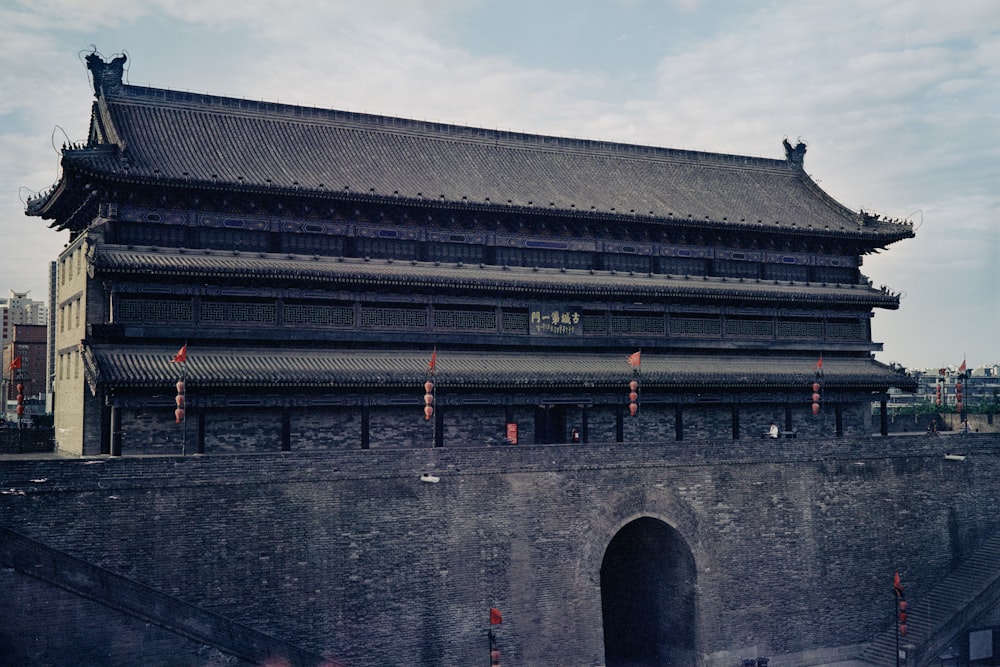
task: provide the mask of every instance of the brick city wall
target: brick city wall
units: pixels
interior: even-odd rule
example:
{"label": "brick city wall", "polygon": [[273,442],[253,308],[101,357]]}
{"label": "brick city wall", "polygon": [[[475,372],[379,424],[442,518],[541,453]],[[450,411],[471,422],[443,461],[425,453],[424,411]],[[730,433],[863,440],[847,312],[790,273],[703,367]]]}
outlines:
{"label": "brick city wall", "polygon": [[[206,456],[4,461],[0,469],[0,516],[5,527],[234,621],[353,667],[393,664],[486,665],[487,609],[497,606],[505,614],[498,639],[506,665],[601,665],[603,660],[600,570],[607,546],[622,527],[640,517],[654,517],[676,528],[692,553],[697,573],[697,651],[706,667],[730,667],[742,657],[770,656],[774,667],[840,655],[886,629],[893,571],[903,572],[912,608],[939,579],[1000,527],[995,509],[1000,481],[1000,436],[976,435],[838,439],[694,441],[636,444],[415,448]],[[102,641],[67,624],[56,634],[78,632],[80,642]],[[4,590],[0,603],[16,610],[19,598]],[[944,453],[967,453],[965,461],[945,460]],[[37,641],[43,642],[58,618],[52,618]],[[439,477],[439,483],[421,482],[424,472]]]}

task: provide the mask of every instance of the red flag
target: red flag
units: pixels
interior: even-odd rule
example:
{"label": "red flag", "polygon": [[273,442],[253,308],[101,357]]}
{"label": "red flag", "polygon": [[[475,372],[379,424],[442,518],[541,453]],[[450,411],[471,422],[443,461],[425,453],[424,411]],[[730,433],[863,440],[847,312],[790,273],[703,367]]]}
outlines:
{"label": "red flag", "polygon": [[965,372],[967,368],[965,359],[963,359],[963,361],[958,370],[959,370],[960,374]]}
{"label": "red flag", "polygon": [[823,365],[823,358],[821,353],[815,367],[818,369],[822,369]]}
{"label": "red flag", "polygon": [[8,370],[21,369],[22,367],[22,356],[17,357],[12,359],[9,365]]}
{"label": "red flag", "polygon": [[640,366],[641,362],[641,351],[637,351],[627,357],[627,363],[631,366],[635,368]]}
{"label": "red flag", "polygon": [[428,364],[428,371],[432,373],[436,371],[436,363],[437,359],[436,346],[435,346]]}
{"label": "red flag", "polygon": [[502,624],[502,616],[500,610],[496,608],[490,608],[490,625],[497,625]]}
{"label": "red flag", "polygon": [[893,587],[895,593],[898,597],[902,597],[903,593],[903,587],[901,583],[900,575],[897,570],[894,576]]}
{"label": "red flag", "polygon": [[187,345],[185,344],[172,359],[170,363],[183,363],[187,361]]}

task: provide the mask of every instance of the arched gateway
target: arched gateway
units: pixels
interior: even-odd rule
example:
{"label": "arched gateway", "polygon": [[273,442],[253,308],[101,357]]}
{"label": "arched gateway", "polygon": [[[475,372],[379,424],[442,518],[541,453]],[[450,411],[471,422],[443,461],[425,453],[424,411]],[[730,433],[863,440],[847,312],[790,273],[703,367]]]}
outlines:
{"label": "arched gateway", "polygon": [[639,667],[657,665],[687,666],[696,664],[695,561],[688,546],[678,531],[661,520],[643,516],[624,526],[610,542],[603,558],[600,577],[606,665],[610,667]]}

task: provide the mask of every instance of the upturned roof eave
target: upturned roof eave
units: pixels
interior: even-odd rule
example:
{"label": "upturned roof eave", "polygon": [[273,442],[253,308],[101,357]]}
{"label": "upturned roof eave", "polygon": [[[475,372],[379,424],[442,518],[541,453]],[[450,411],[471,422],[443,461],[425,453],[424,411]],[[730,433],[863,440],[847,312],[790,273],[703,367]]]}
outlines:
{"label": "upturned roof eave", "polygon": [[[648,212],[569,208],[558,206],[536,206],[513,202],[508,204],[475,201],[466,199],[418,197],[343,189],[272,185],[255,183],[190,179],[132,173],[120,162],[112,171],[95,167],[83,160],[64,160],[64,183],[67,172],[123,186],[196,190],[215,193],[229,192],[279,198],[337,201],[390,206],[405,206],[457,211],[473,211],[481,213],[571,217],[583,220],[605,220],[609,222],[637,222],[655,225],[667,225],[702,229],[706,227],[738,232],[779,233],[783,235],[816,236],[870,242],[874,248],[915,236],[911,224],[880,222],[876,228],[839,229],[814,227],[810,224],[778,227],[765,222],[701,219]],[[858,214],[844,207],[820,190],[827,205],[845,219],[854,221]]]}

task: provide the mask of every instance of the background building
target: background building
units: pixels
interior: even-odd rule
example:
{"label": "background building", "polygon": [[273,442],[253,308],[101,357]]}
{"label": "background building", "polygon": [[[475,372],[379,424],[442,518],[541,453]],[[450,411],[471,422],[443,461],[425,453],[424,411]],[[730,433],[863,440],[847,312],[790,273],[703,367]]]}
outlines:
{"label": "background building", "polygon": [[[4,401],[4,416],[8,422],[31,423],[34,418],[45,413],[46,399],[47,325],[15,324],[12,329],[10,342],[3,348],[3,379],[2,394]],[[23,386],[23,397],[24,413],[19,420],[17,412],[18,385]]]}
{"label": "background building", "polygon": [[13,334],[13,327],[18,324],[47,325],[48,319],[48,309],[45,302],[28,299],[29,292],[17,292],[9,289],[8,298],[0,298],[0,318],[2,318],[2,338],[0,338],[0,346],[5,346],[11,341]]}

